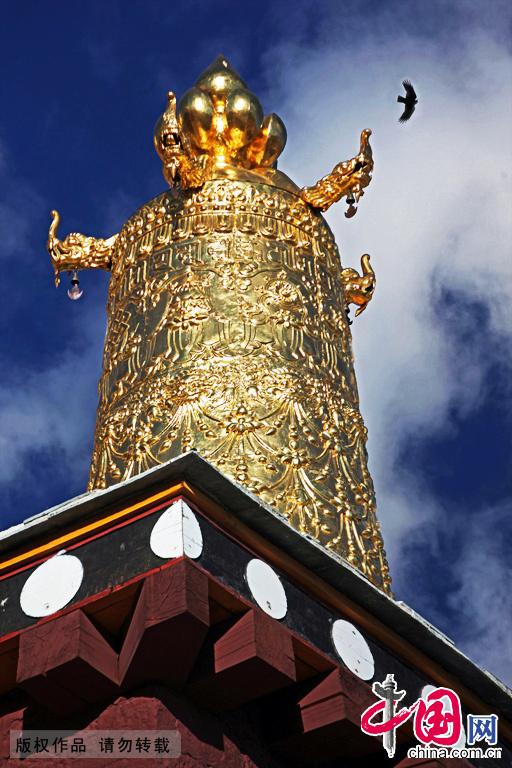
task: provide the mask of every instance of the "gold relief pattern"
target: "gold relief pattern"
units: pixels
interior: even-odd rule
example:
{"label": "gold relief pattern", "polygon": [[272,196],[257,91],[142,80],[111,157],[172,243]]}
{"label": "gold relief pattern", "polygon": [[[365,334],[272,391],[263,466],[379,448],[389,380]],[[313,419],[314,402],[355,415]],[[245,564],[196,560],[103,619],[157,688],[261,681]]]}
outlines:
{"label": "gold relief pattern", "polygon": [[183,190],[201,187],[206,180],[213,178],[216,168],[229,166],[247,169],[272,169],[286,142],[286,130],[280,118],[274,113],[264,117],[262,106],[256,96],[223,56],[219,56],[184,95],[177,107],[175,95],[169,91],[167,108],[156,124],[154,134],[155,147],[163,163],[163,174],[171,187],[178,183]]}
{"label": "gold relief pattern", "polygon": [[115,243],[108,306],[109,316],[90,488],[104,488],[194,448],[214,465],[273,505],[292,526],[347,558],[374,583],[389,593],[390,579],[375,511],[373,485],[366,466],[366,431],[359,412],[341,264],[332,234],[322,217],[295,194],[265,184],[219,179],[206,182],[200,190],[171,190],[142,207],[124,226]]}
{"label": "gold relief pattern", "polygon": [[369,140],[372,131],[366,128],[361,135],[359,154],[350,160],[337,164],[331,173],[326,175],[312,187],[304,187],[301,191],[301,197],[307,202],[323,211],[327,210],[333,203],[338,201],[344,196],[349,200],[357,200],[364,195],[364,188],[370,184],[373,167],[373,155]]}
{"label": "gold relief pattern", "polygon": [[390,595],[390,578],[375,508],[373,485],[367,469],[366,432],[359,410],[347,308],[353,302],[361,313],[374,293],[375,277],[366,254],[362,259],[362,273],[341,266],[334,238],[320,212],[345,195],[348,203],[360,197],[372,178],[373,162],[368,130],[362,132],[360,154],[337,167],[314,186],[300,190],[275,164],[286,142],[286,129],[277,114],[264,115],[261,103],[223,56],[218,57],[179,101],[169,92],[167,109],[156,124],[154,138],[169,190],[140,208],[111,239],[102,241],[76,234],[57,240],[58,214],[54,213],[48,244],[57,277],[61,269],[100,268],[112,271],[107,305],[108,323],[89,488],[105,488],[192,449],[272,505],[295,528],[345,558]]}
{"label": "gold relief pattern", "polygon": [[59,273],[66,270],[69,272],[85,268],[99,268],[107,271],[111,269],[112,256],[117,234],[106,240],[85,236],[79,233],[70,233],[63,242],[57,238],[57,231],[60,221],[60,215],[55,209],[52,213],[52,223],[49,230],[47,249],[51,257],[55,275],[55,283],[58,288],[60,280]]}
{"label": "gold relief pattern", "polygon": [[371,300],[375,289],[376,281],[375,274],[370,265],[370,257],[367,253],[361,257],[362,275],[359,275],[355,269],[351,268],[346,268],[342,270],[342,286],[344,291],[346,303],[353,303],[357,305],[356,317],[364,311]]}

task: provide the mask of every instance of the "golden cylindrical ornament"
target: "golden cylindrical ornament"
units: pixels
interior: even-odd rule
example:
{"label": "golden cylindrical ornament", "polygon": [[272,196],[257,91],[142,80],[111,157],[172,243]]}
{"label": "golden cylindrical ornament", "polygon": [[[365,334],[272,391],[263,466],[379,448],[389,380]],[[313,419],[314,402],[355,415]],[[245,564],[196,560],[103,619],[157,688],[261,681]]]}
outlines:
{"label": "golden cylindrical ornament", "polygon": [[277,168],[277,159],[286,144],[286,128],[277,114],[264,115],[260,102],[223,56],[218,57],[180,101],[169,91],[167,108],[156,124],[154,139],[170,189],[145,205],[126,222],[120,233],[105,241],[73,232],[62,241],[56,236],[60,217],[54,210],[48,244],[58,285],[60,271],[97,267],[112,271],[107,308],[108,324],[89,488],[106,488],[190,450],[197,450],[220,470],[264,499],[294,528],[347,559],[381,589],[390,593],[389,571],[376,514],[373,487],[367,467],[366,432],[359,410],[348,317],[348,304],[358,305],[357,315],[364,311],[374,292],[375,280],[368,253],[361,258],[362,274],[341,264],[334,237],[320,212],[345,196],[351,214],[371,179],[373,163],[369,128],[361,132],[360,153],[302,191]]}
{"label": "golden cylindrical ornament", "polygon": [[379,587],[389,590],[388,570],[376,516],[372,482],[367,469],[366,431],[360,414],[339,256],[333,236],[324,218],[299,196],[299,191],[285,175],[275,171],[267,184],[250,172],[230,169],[229,176],[221,173],[196,191],[169,190],[144,206],[127,221],[115,243],[108,306],[108,325],[90,487],[102,489],[194,448],[217,467],[273,505],[292,526],[345,557]]}

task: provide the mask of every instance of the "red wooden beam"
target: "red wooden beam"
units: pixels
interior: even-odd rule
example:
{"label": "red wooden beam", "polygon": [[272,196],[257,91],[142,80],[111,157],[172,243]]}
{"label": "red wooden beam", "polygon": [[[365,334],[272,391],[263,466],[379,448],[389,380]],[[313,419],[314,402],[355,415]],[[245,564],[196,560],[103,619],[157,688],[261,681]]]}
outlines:
{"label": "red wooden beam", "polygon": [[[338,668],[325,676],[297,701],[287,703],[290,716],[281,731],[274,729],[275,746],[277,750],[300,763],[301,760],[321,762],[334,760],[346,756],[358,757],[383,750],[382,741],[362,733],[360,725],[361,713],[376,700],[370,687],[345,668]],[[295,709],[296,717],[292,716]]]}
{"label": "red wooden beam", "polygon": [[213,643],[213,647],[205,649],[198,678],[192,681],[185,690],[186,695],[200,702],[210,710],[218,712],[236,707],[279,689],[296,681],[295,661],[291,633],[278,622],[255,608],[247,612],[239,619]]}
{"label": "red wooden beam", "polygon": [[168,567],[145,578],[119,657],[119,674],[123,690],[148,681],[160,681],[179,691],[186,681],[209,628],[208,576],[186,559],[182,559]]}
{"label": "red wooden beam", "polygon": [[355,723],[360,730],[361,713],[369,706],[375,702],[375,698],[369,685],[365,683],[348,670],[340,667],[327,675],[312,691],[299,701],[303,725],[305,732],[317,730],[330,724],[346,720]]}
{"label": "red wooden beam", "polygon": [[114,694],[117,690],[117,666],[118,656],[87,616],[79,609],[50,621],[36,625],[21,634],[17,671],[17,682],[22,688],[48,708],[59,714],[67,714],[77,710],[88,704],[99,701]]}

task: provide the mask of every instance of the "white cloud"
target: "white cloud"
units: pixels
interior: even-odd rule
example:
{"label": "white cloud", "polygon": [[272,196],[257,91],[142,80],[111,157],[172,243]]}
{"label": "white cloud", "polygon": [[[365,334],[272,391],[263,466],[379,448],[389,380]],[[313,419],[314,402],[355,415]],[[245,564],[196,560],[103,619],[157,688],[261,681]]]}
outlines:
{"label": "white cloud", "polygon": [[69,332],[74,341],[51,367],[36,371],[29,368],[3,367],[6,371],[0,389],[0,482],[6,486],[22,477],[30,477],[31,457],[42,451],[55,452],[61,462],[65,462],[70,474],[79,474],[85,477],[91,454],[94,417],[97,405],[97,385],[101,369],[101,357],[105,322],[104,315],[98,311],[98,307],[88,307],[84,302],[84,310],[80,320]]}
{"label": "white cloud", "polygon": [[[55,463],[66,473],[85,478],[90,459],[95,410],[97,405],[97,385],[101,369],[101,358],[105,326],[105,315],[94,302],[99,293],[92,292],[81,300],[79,311],[62,318],[62,322],[69,326],[69,344],[57,355],[53,354],[52,363],[43,369],[31,356],[16,355],[16,361],[8,357],[9,343],[2,345],[0,393],[0,485],[8,500],[11,492],[9,484],[19,482],[22,477],[29,484],[34,472],[33,462],[46,453],[58,457]],[[38,190],[19,174],[13,166],[8,147],[0,140],[0,163],[4,171],[2,192],[5,202],[0,203],[0,230],[2,234],[2,253],[6,260],[5,268],[9,270],[13,261],[26,265],[29,282],[21,291],[14,285],[2,309],[7,329],[10,322],[20,322],[21,315],[28,323],[28,328],[40,321],[37,290],[32,282],[43,272],[48,284],[52,283],[52,272],[49,257],[41,259],[41,248],[44,254],[44,241],[40,243],[34,233],[47,232],[50,205],[42,198]],[[66,291],[69,285],[64,278],[60,291]],[[20,302],[25,302],[21,311]]]}
{"label": "white cloud", "polygon": [[[512,594],[510,587],[512,576],[507,532],[512,504],[512,499],[506,498],[493,507],[474,508],[469,504],[463,509],[456,503],[445,509],[437,507],[429,522],[414,530],[403,555],[403,570],[407,572],[410,583],[405,587],[406,602],[413,605],[435,625],[447,634],[466,655],[510,686],[512,681]],[[464,526],[459,525],[461,514],[464,519]],[[425,591],[426,584],[434,588]]]}
{"label": "white cloud", "polygon": [[[451,6],[461,11],[461,29],[448,46],[442,36],[410,34],[394,18],[386,36],[380,20],[370,18],[363,36],[345,35],[337,10],[325,25],[325,38],[308,47],[293,43],[275,49],[269,59],[270,79],[280,83],[264,100],[265,109],[276,109],[289,129],[289,142],[279,166],[300,185],[312,185],[338,162],[357,153],[360,130],[371,127],[375,162],[374,178],[353,219],[345,220],[341,203],[325,214],[335,234],[344,266],[358,266],[361,253],[370,252],[377,277],[377,291],[372,303],[352,327],[362,413],[369,430],[370,467],[376,487],[379,514],[396,591],[409,594],[405,548],[411,534],[428,539],[427,529],[439,525],[449,535],[463,535],[446,524],[450,513],[435,494],[427,476],[416,475],[399,463],[408,440],[443,436],[454,429],[452,411],[463,417],[473,414],[488,395],[486,380],[491,366],[501,359],[504,371],[511,364],[512,304],[512,209],[510,205],[512,174],[511,53],[473,11],[465,14],[465,5]],[[465,603],[464,616],[452,625],[469,649],[479,648],[478,662],[500,670],[500,633],[493,632],[493,617],[476,606],[482,645],[469,643],[464,631],[475,584],[469,566],[473,542],[468,539],[446,591]],[[400,105],[395,101],[405,77],[415,84],[420,102],[409,124],[399,125]],[[492,584],[502,563],[479,554],[479,579]],[[477,333],[473,314],[475,302],[487,313],[486,339]],[[483,542],[479,553],[494,554],[485,530],[470,529]],[[345,11],[343,23],[349,30],[356,14]],[[472,510],[480,521],[486,510]],[[464,327],[475,331],[464,339]],[[440,626],[447,618],[439,612]]]}
{"label": "white cloud", "polygon": [[5,200],[0,203],[0,230],[2,237],[0,251],[0,256],[6,259],[13,257],[20,258],[27,262],[30,248],[30,236],[35,223],[40,221],[44,206],[42,198],[36,188],[14,173],[11,164],[11,158],[7,146],[0,138],[0,171],[2,175],[2,196]]}
{"label": "white cloud", "polygon": [[449,602],[454,614],[460,616],[456,640],[470,658],[510,685],[512,681],[512,592],[509,587],[512,582],[512,569],[508,544],[501,535],[508,524],[512,503],[511,499],[496,508],[482,510],[477,518],[469,519],[469,530],[464,532],[464,546],[453,567],[454,574],[459,586],[450,594]]}

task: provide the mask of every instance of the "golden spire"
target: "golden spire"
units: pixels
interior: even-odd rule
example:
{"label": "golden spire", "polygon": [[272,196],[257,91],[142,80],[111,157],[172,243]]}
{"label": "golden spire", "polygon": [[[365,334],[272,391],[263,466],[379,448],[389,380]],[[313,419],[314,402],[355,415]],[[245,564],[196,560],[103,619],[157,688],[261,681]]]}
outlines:
{"label": "golden spire", "polygon": [[362,258],[363,275],[341,265],[333,235],[319,211],[341,198],[358,199],[370,181],[373,163],[368,130],[362,133],[359,155],[335,167],[332,173],[302,191],[275,166],[287,139],[284,125],[276,114],[265,117],[259,101],[223,56],[219,56],[177,104],[173,93],[169,93],[167,108],[155,127],[155,142],[170,189],[141,207],[114,237],[105,241],[74,234],[62,242],[56,238],[57,213],[48,244],[55,271],[97,267],[112,270],[107,308],[108,324],[89,488],[104,488],[194,448],[221,470],[269,502],[294,527],[346,558],[382,590],[390,591],[390,578],[376,515],[373,485],[367,468],[366,431],[359,410],[347,309],[349,303],[358,304],[358,315],[372,297],[376,279],[366,253]]}

